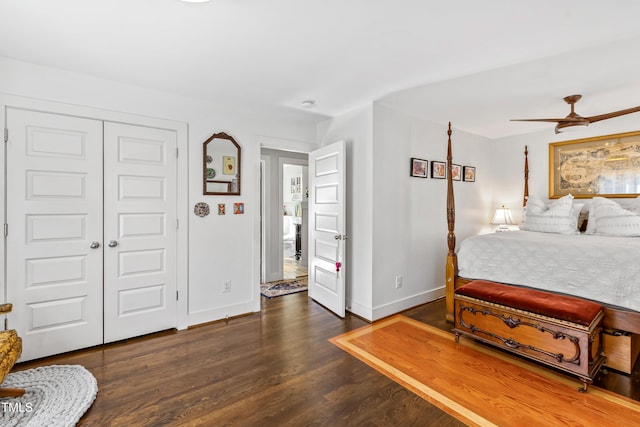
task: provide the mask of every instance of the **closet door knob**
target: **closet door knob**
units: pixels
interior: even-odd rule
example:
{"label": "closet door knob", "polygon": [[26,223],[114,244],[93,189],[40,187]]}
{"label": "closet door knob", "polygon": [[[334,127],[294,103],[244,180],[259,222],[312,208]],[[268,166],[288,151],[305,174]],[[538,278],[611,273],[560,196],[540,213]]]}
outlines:
{"label": "closet door knob", "polygon": [[110,240],[112,241],[109,241],[108,246],[111,247],[116,247],[118,244],[118,242],[114,240]]}
{"label": "closet door knob", "polygon": [[92,243],[91,241],[90,248],[95,249],[99,248],[100,247],[100,243],[97,241],[93,241]]}

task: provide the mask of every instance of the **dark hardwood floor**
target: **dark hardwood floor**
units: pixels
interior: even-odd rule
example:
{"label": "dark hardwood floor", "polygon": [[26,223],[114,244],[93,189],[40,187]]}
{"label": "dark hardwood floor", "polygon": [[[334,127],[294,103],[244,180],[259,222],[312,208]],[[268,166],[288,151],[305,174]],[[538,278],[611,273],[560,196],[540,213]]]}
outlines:
{"label": "dark hardwood floor", "polygon": [[[16,369],[55,364],[82,364],[96,376],[99,386],[97,399],[78,425],[87,426],[336,426],[461,426],[461,423],[328,342],[329,338],[364,325],[365,321],[353,316],[340,319],[309,299],[306,292],[270,299],[263,298],[262,312],[182,331],[169,331],[17,365]],[[639,375],[638,368],[631,377],[610,372],[596,384],[639,399]],[[444,329],[451,329],[444,319],[444,301],[440,300],[405,312],[409,316]]]}

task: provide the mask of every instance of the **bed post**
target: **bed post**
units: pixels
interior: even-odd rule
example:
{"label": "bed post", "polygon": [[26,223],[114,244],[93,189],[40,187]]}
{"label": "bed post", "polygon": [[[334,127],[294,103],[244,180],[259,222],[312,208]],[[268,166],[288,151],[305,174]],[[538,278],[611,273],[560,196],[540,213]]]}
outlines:
{"label": "bed post", "polygon": [[452,175],[451,176],[452,166],[452,148],[451,137],[452,133],[451,126],[451,121],[448,125],[447,166],[447,214],[448,236],[447,235],[448,250],[446,262],[446,320],[450,322],[454,322],[454,302],[455,280],[458,272],[457,263],[457,256],[455,252],[456,240],[454,229],[455,227],[455,206]]}
{"label": "bed post", "polygon": [[526,206],[527,198],[529,194],[528,185],[528,176],[529,172],[528,161],[528,147],[529,146],[525,145],[524,156],[525,154],[524,173],[524,188],[523,203],[523,207]]}

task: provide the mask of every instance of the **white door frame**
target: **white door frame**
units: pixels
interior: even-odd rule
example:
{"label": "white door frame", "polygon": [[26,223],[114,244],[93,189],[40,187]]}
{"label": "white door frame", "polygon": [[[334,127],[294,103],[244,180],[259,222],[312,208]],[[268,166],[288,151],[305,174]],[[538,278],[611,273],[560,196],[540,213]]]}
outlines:
{"label": "white door frame", "polygon": [[265,199],[266,201],[266,161],[262,159],[260,161],[260,283],[266,282],[266,245],[265,232],[267,224],[267,213]]}
{"label": "white door frame", "polygon": [[[111,121],[171,130],[176,131],[179,156],[177,164],[177,198],[176,202],[179,227],[177,231],[177,241],[176,280],[180,297],[177,303],[177,311],[176,328],[185,329],[188,325],[188,223],[189,213],[188,196],[189,192],[188,177],[188,123],[149,117],[89,107],[73,105],[4,94],[0,94],[1,121],[2,129],[6,129],[6,107],[26,109],[100,120]],[[6,255],[5,245],[3,243],[0,247],[0,290],[0,302],[11,302],[6,300],[6,273],[5,269]],[[0,152],[0,163],[5,168],[0,176],[0,187],[6,192],[6,146]],[[3,224],[7,221],[5,197],[0,197],[0,211],[3,216]]]}

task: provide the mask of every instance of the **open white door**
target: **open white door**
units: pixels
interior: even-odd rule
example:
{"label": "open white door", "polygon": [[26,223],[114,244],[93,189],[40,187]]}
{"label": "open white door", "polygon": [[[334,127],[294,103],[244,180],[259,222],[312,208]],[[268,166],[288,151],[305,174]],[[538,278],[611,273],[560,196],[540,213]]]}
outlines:
{"label": "open white door", "polygon": [[340,141],[314,151],[309,154],[309,185],[310,189],[309,200],[309,296],[339,316],[344,318],[345,312],[345,265],[346,241],[347,237],[345,227],[345,168],[346,162],[344,141]]}

